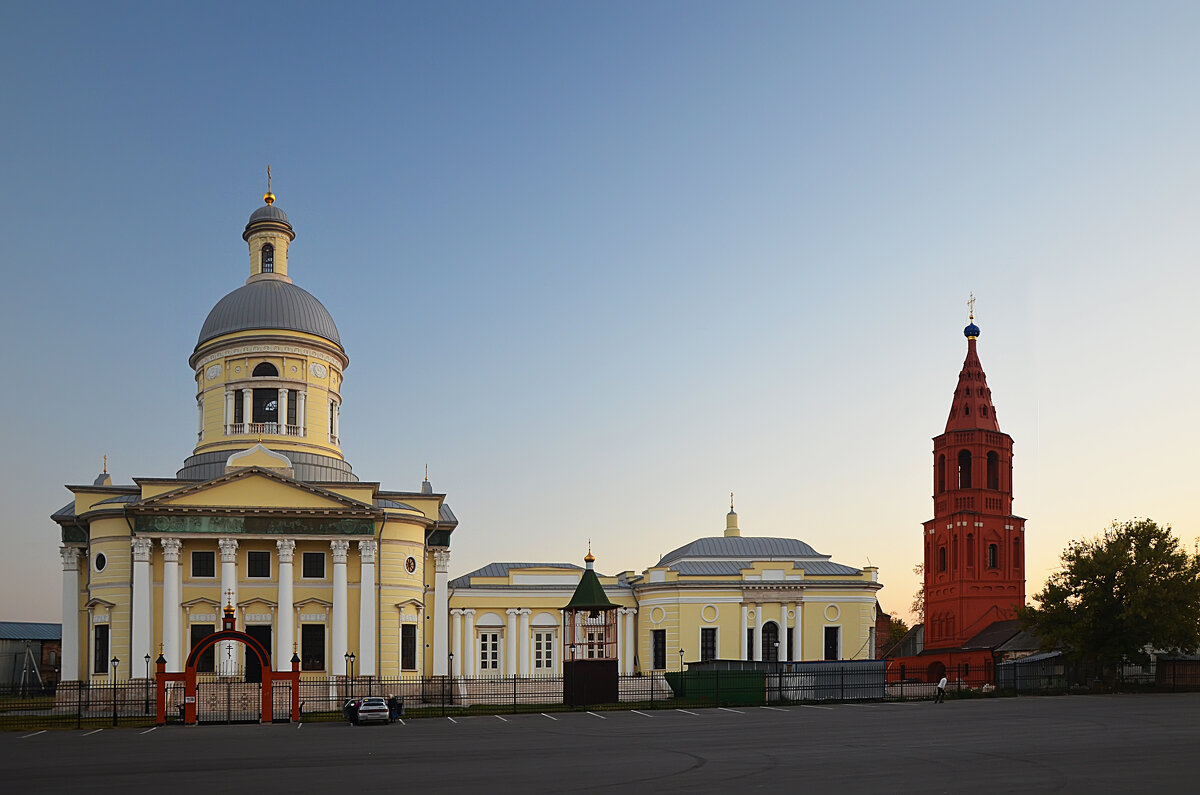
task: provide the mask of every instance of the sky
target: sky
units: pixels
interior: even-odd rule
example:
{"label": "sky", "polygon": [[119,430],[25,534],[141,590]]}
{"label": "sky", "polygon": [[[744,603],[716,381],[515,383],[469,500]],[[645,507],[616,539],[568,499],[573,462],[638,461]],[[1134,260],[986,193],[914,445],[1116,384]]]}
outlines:
{"label": "sky", "polygon": [[1200,5],[1194,3],[1008,2],[203,3],[24,3],[0,2],[0,373],[0,442],[0,619],[60,621],[59,534],[49,515],[72,497],[63,484],[91,483],[106,458],[115,483],[173,475],[195,445],[195,390],[187,360],[208,310],[249,275],[242,227],[260,203],[270,163],[275,196],[295,227],[288,274],[330,309],[351,360],[343,390],[342,449],[357,475],[392,489],[417,489],[425,470],[461,520],[452,542],[453,577],[495,561],[581,561],[590,543],[602,573],[644,569],[689,540],[721,534],[732,490],[744,535],[797,537],[843,564],[879,566],[883,608],[908,618],[924,521],[932,516],[932,438],[943,430],[966,347],[967,298],[973,291],[981,357],[1002,429],[1014,438],[1014,511],[1027,519],[1027,593],[1037,593],[1068,543],[1135,516],[1171,524],[1190,550],[1200,532],[1194,461],[1200,372],[1192,346],[1200,248]]}

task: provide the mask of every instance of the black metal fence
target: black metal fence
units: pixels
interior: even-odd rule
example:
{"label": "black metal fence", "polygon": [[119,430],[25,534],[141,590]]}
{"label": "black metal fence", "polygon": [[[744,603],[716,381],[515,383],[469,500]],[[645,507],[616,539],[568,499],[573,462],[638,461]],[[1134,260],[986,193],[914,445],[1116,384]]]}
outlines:
{"label": "black metal fence", "polygon": [[113,683],[73,682],[60,683],[56,688],[31,689],[23,687],[20,692],[0,692],[0,730],[53,729],[95,729],[120,726],[129,727],[148,727],[156,724],[155,684],[148,679]]}

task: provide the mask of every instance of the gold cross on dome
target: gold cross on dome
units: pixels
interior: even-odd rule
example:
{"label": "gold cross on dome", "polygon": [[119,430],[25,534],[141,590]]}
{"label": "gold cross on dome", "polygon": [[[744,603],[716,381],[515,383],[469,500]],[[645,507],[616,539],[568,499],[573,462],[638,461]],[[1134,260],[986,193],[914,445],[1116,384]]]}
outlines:
{"label": "gold cross on dome", "polygon": [[975,302],[975,295],[971,291],[969,299],[967,303],[969,307],[969,317],[973,322],[973,310]]}
{"label": "gold cross on dome", "polygon": [[271,191],[271,186],[272,178],[271,167],[268,163],[267,169],[268,183],[268,193],[272,192]]}
{"label": "gold cross on dome", "polygon": [[228,589],[224,592],[227,598],[227,605],[232,607],[232,599],[234,595],[234,591],[232,589]]}

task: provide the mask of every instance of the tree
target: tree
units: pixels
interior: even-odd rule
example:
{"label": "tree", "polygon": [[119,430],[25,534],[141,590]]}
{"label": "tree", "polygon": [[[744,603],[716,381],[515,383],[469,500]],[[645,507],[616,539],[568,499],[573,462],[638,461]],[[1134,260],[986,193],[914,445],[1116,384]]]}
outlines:
{"label": "tree", "polygon": [[1036,598],[1040,606],[1022,608],[1020,616],[1025,625],[1049,648],[1060,648],[1072,659],[1093,661],[1107,667],[1126,659],[1141,662],[1147,659],[1146,649],[1193,653],[1200,647],[1200,556],[1187,553],[1167,526],[1160,526],[1148,519],[1137,519],[1123,523],[1114,523],[1098,538],[1072,542],[1061,555],[1062,569],[1052,574]]}
{"label": "tree", "polygon": [[921,578],[919,586],[915,594],[910,608],[916,619],[916,623],[924,623],[925,617],[924,569],[923,563],[919,563],[913,567],[913,572]]}

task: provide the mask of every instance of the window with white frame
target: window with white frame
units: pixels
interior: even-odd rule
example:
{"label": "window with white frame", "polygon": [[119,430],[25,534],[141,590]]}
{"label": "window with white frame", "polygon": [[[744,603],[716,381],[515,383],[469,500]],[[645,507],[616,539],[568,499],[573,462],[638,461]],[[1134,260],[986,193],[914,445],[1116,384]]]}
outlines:
{"label": "window with white frame", "polygon": [[713,627],[703,627],[701,631],[700,646],[701,644],[701,661],[715,660],[717,657],[717,628]]}
{"label": "window with white frame", "polygon": [[479,636],[479,672],[490,671],[500,671],[499,632],[482,632]]}
{"label": "window with white frame", "polygon": [[553,653],[554,632],[535,632],[533,636],[534,662],[534,669],[544,671],[553,670],[554,666]]}

